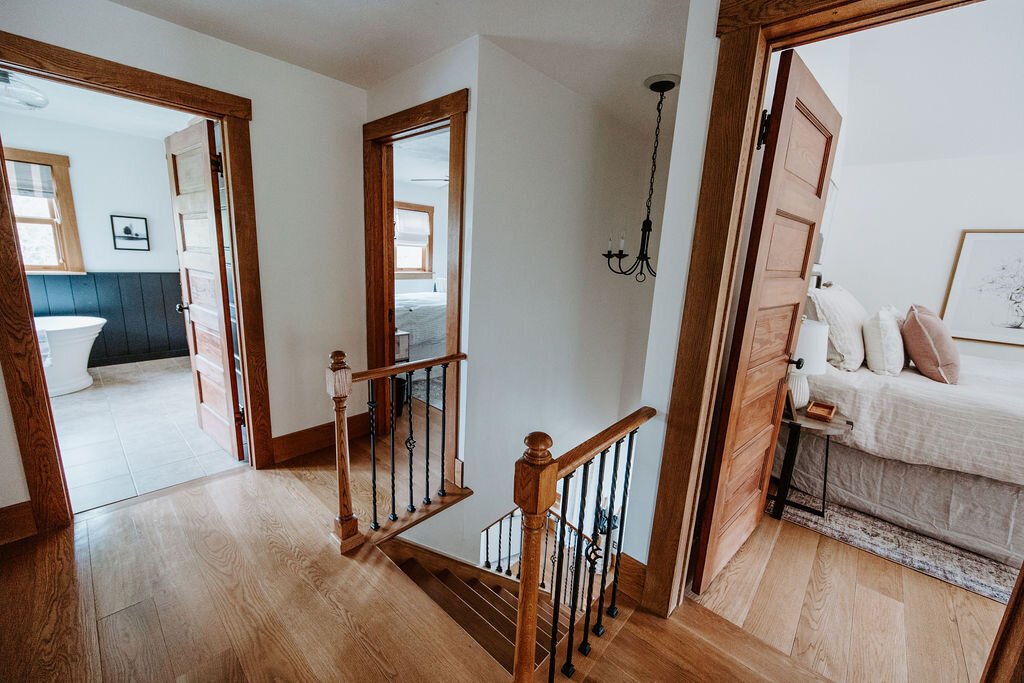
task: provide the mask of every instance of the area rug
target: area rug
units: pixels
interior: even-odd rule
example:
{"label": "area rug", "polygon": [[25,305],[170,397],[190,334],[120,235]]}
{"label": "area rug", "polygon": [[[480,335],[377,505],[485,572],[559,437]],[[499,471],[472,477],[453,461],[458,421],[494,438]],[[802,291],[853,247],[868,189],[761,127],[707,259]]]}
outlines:
{"label": "area rug", "polygon": [[[430,402],[431,406],[437,409],[442,409],[442,377],[435,375],[430,378]],[[419,378],[414,375],[412,385],[412,397],[426,403],[426,394],[427,382],[425,377]]]}
{"label": "area rug", "polygon": [[[914,532],[885,521],[842,506],[828,503],[825,518],[791,507],[785,507],[783,519],[839,541],[1002,603],[1007,604],[1017,575],[1016,569],[982,556]],[[789,500],[818,508],[821,500],[796,489],[791,489]],[[767,511],[773,509],[774,501],[768,503]]]}

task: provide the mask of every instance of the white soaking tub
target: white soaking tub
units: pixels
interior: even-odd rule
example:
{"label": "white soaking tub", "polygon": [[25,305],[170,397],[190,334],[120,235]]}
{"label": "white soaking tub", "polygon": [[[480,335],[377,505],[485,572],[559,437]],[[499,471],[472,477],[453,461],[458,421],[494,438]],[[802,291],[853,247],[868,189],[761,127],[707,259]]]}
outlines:
{"label": "white soaking tub", "polygon": [[44,331],[49,349],[49,362],[44,362],[48,392],[51,397],[62,395],[85,389],[94,382],[86,367],[93,343],[107,321],[100,317],[77,316],[35,317],[35,327],[41,338]]}

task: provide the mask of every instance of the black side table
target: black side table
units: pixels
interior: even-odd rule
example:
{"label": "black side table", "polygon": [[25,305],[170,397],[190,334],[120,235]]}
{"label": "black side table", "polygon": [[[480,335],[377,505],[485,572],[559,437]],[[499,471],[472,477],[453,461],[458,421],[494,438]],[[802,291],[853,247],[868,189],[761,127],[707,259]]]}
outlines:
{"label": "black side table", "polygon": [[[776,494],[767,497],[775,502],[771,515],[777,519],[781,519],[785,506],[791,506],[819,516],[824,516],[827,499],[828,469],[830,440],[832,435],[840,435],[852,431],[855,424],[845,416],[837,412],[831,421],[827,422],[808,417],[803,409],[799,409],[793,418],[783,417],[782,424],[789,424],[789,433],[783,463]],[[822,501],[820,510],[788,499],[801,433],[805,430],[825,435],[826,444],[822,491]]]}

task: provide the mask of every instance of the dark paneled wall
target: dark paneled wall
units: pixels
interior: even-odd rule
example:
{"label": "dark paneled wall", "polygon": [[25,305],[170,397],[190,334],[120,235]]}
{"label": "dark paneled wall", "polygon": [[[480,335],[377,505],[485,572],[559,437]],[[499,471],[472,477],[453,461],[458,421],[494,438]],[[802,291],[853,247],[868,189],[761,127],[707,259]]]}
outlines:
{"label": "dark paneled wall", "polygon": [[80,315],[105,317],[107,322],[93,346],[89,367],[188,355],[184,316],[175,310],[175,305],[181,302],[181,287],[178,273],[91,273],[84,275],[27,275],[34,316]]}

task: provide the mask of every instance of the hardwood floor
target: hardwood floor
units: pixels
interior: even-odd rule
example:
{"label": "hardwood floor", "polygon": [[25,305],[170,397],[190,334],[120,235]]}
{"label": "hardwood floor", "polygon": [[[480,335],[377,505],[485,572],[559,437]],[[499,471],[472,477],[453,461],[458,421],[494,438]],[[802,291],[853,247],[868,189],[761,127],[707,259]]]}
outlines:
{"label": "hardwood floor", "polygon": [[1005,606],[1001,604],[787,522],[767,517],[703,595],[691,598],[828,679],[840,681],[979,681]]}

